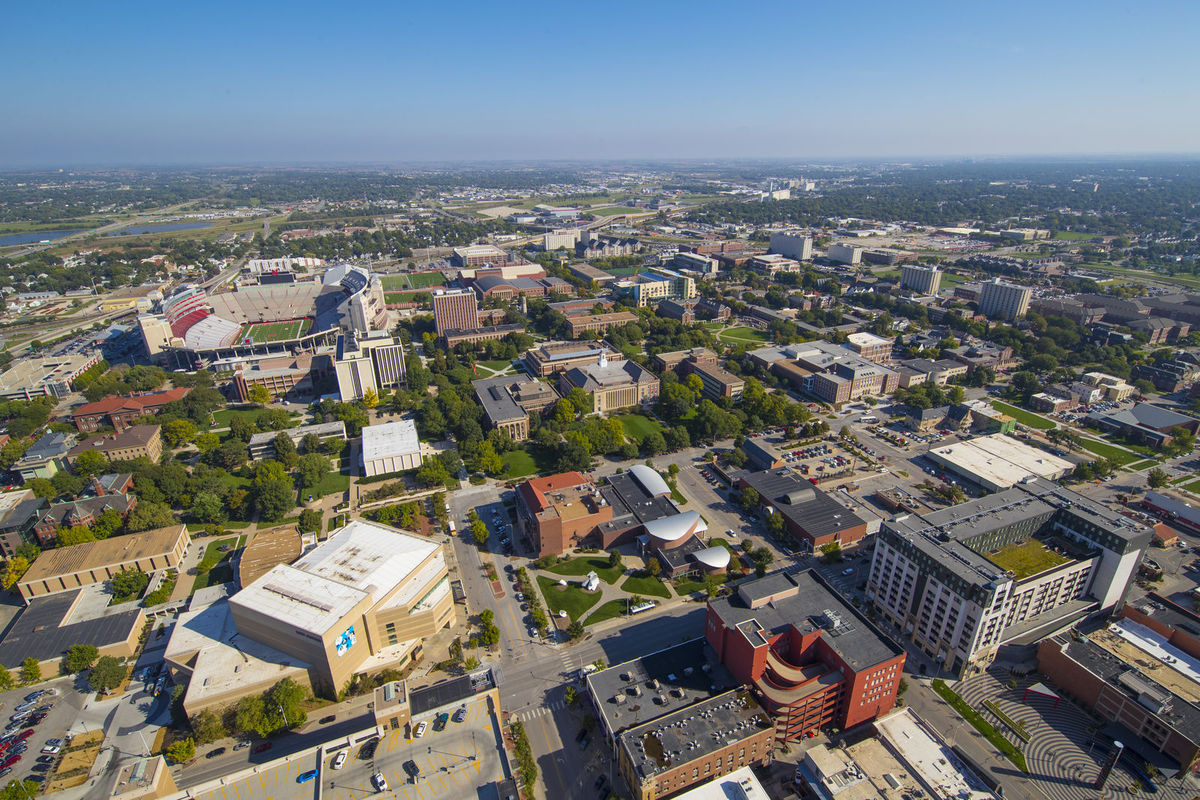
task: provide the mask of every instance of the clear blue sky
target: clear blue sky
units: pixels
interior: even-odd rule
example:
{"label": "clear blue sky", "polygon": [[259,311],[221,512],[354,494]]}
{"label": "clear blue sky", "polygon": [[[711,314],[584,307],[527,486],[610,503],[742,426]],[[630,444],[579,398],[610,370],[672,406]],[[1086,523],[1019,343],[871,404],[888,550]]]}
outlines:
{"label": "clear blue sky", "polygon": [[0,167],[105,164],[360,162],[582,158],[830,158],[903,156],[1194,152],[1200,149],[1200,2],[1177,2],[814,2],[529,2],[167,3],[9,2],[0,18]]}

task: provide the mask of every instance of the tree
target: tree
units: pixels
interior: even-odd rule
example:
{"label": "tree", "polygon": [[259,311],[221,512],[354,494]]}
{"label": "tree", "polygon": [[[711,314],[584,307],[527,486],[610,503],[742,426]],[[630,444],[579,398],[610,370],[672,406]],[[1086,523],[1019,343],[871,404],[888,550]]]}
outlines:
{"label": "tree", "polygon": [[192,441],[197,436],[197,429],[194,423],[186,419],[176,419],[164,423],[161,427],[162,438],[172,447],[178,447]]}
{"label": "tree", "polygon": [[173,741],[167,748],[165,752],[166,757],[172,762],[176,764],[181,764],[190,760],[195,757],[196,751],[195,743],[191,737],[186,737]]}
{"label": "tree", "polygon": [[611,550],[609,558],[609,565],[613,568],[620,567],[622,564],[621,554],[616,550]]}
{"label": "tree", "polygon": [[778,538],[783,533],[785,525],[782,514],[776,513],[768,516],[766,522],[767,531]]}
{"label": "tree", "polygon": [[331,470],[329,459],[318,453],[307,453],[299,457],[297,468],[297,476],[302,487],[311,488],[317,485]]}
{"label": "tree", "polygon": [[149,501],[142,501],[131,511],[126,521],[126,529],[128,533],[134,533],[166,527],[177,523],[170,507],[163,504]]}
{"label": "tree", "polygon": [[149,583],[149,577],[146,573],[130,569],[125,569],[112,576],[110,583],[114,595],[119,598],[132,598],[140,596]]}
{"label": "tree", "polygon": [[477,545],[482,546],[486,544],[490,536],[489,530],[484,522],[480,519],[476,518],[471,524],[471,530],[473,538]]}
{"label": "tree", "polygon": [[758,492],[751,487],[747,487],[741,492],[740,505],[748,511],[752,511],[757,507],[760,498]]}
{"label": "tree", "polygon": [[275,730],[270,726],[267,718],[264,700],[262,695],[253,695],[241,699],[235,707],[234,717],[236,729],[241,732],[252,732],[264,738]]}
{"label": "tree", "polygon": [[58,495],[58,490],[49,479],[39,477],[30,479],[24,483],[24,488],[31,490],[36,498],[52,499]]}
{"label": "tree", "polygon": [[28,560],[21,556],[14,556],[5,562],[4,568],[0,573],[0,585],[6,590],[11,590],[16,583],[24,574],[29,569],[29,564]]}
{"label": "tree", "polygon": [[68,673],[77,673],[92,667],[99,656],[98,649],[92,645],[78,644],[70,646],[65,657],[64,665]]}
{"label": "tree", "polygon": [[428,487],[439,486],[454,486],[456,482],[442,463],[436,458],[426,458],[416,473],[416,480],[421,484]]}
{"label": "tree", "polygon": [[260,406],[265,405],[271,402],[272,398],[270,391],[262,384],[257,382],[251,384],[248,388],[247,396],[250,402]]}
{"label": "tree", "polygon": [[1181,426],[1177,426],[1170,431],[1172,438],[1172,442],[1163,449],[1170,457],[1176,457],[1188,454],[1194,449],[1196,442],[1196,436],[1189,430]]}
{"label": "tree", "polygon": [[268,713],[273,709],[281,711],[283,716],[280,727],[297,727],[306,723],[307,715],[300,705],[307,695],[306,690],[300,685],[290,678],[284,678],[268,690],[264,699],[267,705]]}
{"label": "tree", "polygon": [[662,567],[657,557],[652,556],[646,560],[646,570],[651,577],[656,577],[662,572]]}
{"label": "tree", "polygon": [[221,443],[219,435],[209,432],[204,432],[196,436],[194,442],[201,453],[206,454],[219,447]]}
{"label": "tree", "polygon": [[372,388],[367,388],[360,402],[363,407],[367,409],[373,409],[379,405],[379,400],[378,393]]}
{"label": "tree", "polygon": [[271,480],[254,488],[254,503],[263,521],[273,522],[281,519],[296,506],[296,496],[290,480]]}
{"label": "tree", "polygon": [[305,508],[301,511],[298,524],[299,531],[303,533],[310,532],[318,532],[321,530],[322,516],[322,512],[318,510]]}
{"label": "tree", "polygon": [[217,494],[207,491],[200,491],[192,499],[191,514],[196,520],[209,524],[214,524],[222,522],[226,519],[226,509],[224,501]]}
{"label": "tree", "polygon": [[585,631],[583,623],[578,620],[574,620],[567,628],[566,632],[570,638],[575,639],[582,637]]}
{"label": "tree", "polygon": [[283,432],[279,432],[274,438],[272,442],[276,461],[283,465],[285,469],[290,470],[296,468],[299,458],[296,447],[289,435]]}
{"label": "tree", "polygon": [[835,563],[842,560],[842,553],[840,543],[836,541],[825,544],[819,548],[826,563]]}
{"label": "tree", "polygon": [[12,673],[6,668],[0,665],[0,691],[6,691],[12,688],[14,684],[14,679]]}
{"label": "tree", "polygon": [[1156,467],[1147,472],[1147,483],[1152,488],[1159,488],[1169,483],[1169,475],[1160,468]]}
{"label": "tree", "polygon": [[34,683],[41,680],[42,676],[39,662],[35,657],[31,656],[24,659],[20,672],[21,682],[26,685]]}
{"label": "tree", "polygon": [[251,437],[256,431],[255,426],[249,422],[240,414],[234,414],[230,419],[230,433],[233,439],[243,442],[248,442]]}
{"label": "tree", "polygon": [[95,692],[106,693],[120,685],[127,678],[128,670],[117,658],[110,656],[103,656],[94,665],[89,676],[89,684]]}
{"label": "tree", "polygon": [[108,459],[97,450],[85,450],[76,457],[73,468],[77,474],[83,477],[89,477],[103,473],[108,469],[109,463]]}

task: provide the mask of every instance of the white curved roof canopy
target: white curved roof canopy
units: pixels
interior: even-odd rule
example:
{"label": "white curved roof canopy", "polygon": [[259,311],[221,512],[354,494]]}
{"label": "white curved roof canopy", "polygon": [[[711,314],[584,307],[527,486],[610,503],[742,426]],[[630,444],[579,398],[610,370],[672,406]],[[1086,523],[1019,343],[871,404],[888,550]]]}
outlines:
{"label": "white curved roof canopy", "polygon": [[670,545],[680,542],[695,530],[700,520],[699,512],[689,511],[683,513],[657,519],[644,523],[646,533],[659,545]]}
{"label": "white curved roof canopy", "polygon": [[723,569],[729,566],[731,558],[729,550],[722,546],[715,546],[700,551],[693,554],[693,557],[704,566],[713,569]]}
{"label": "white curved roof canopy", "polygon": [[670,494],[670,489],[660,474],[655,470],[645,465],[635,465],[629,468],[631,473],[637,481],[649,494],[653,496]]}

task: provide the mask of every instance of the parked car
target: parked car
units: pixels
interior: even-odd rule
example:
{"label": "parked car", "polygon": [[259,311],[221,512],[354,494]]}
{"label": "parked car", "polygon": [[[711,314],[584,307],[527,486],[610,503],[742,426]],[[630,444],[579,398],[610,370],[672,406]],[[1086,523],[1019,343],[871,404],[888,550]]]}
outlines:
{"label": "parked car", "polygon": [[381,772],[377,772],[372,775],[371,781],[376,791],[381,793],[390,791],[390,788],[384,776]]}
{"label": "parked car", "polygon": [[445,728],[450,716],[448,713],[443,712],[438,714],[435,719],[433,727],[435,731],[440,731]]}
{"label": "parked car", "polygon": [[254,754],[265,752],[273,748],[273,742],[269,741],[264,741],[254,747],[252,751]]}
{"label": "parked car", "polygon": [[297,776],[296,781],[298,783],[305,783],[311,781],[317,777],[319,770],[317,769],[312,769],[301,773]]}
{"label": "parked car", "polygon": [[419,738],[423,737],[427,729],[428,725],[427,721],[421,721],[417,726],[414,732],[414,737]]}
{"label": "parked car", "polygon": [[337,770],[342,768],[348,757],[348,750],[342,749],[336,754],[332,760],[330,765],[332,769]]}
{"label": "parked car", "polygon": [[226,748],[220,747],[212,750],[205,754],[205,759],[211,759],[220,756],[226,752]]}
{"label": "parked car", "polygon": [[466,719],[468,711],[466,706],[464,705],[455,711],[452,718],[455,723],[461,723]]}

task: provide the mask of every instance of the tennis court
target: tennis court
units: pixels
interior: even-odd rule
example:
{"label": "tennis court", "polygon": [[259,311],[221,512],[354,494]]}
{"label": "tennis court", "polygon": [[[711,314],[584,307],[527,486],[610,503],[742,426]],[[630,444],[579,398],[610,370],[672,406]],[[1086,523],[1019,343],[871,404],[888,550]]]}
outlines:
{"label": "tennis court", "polygon": [[252,323],[246,326],[239,334],[237,341],[243,343],[248,339],[255,343],[264,343],[272,341],[282,341],[297,338],[308,332],[312,324],[311,319],[303,319],[279,322],[263,323]]}

